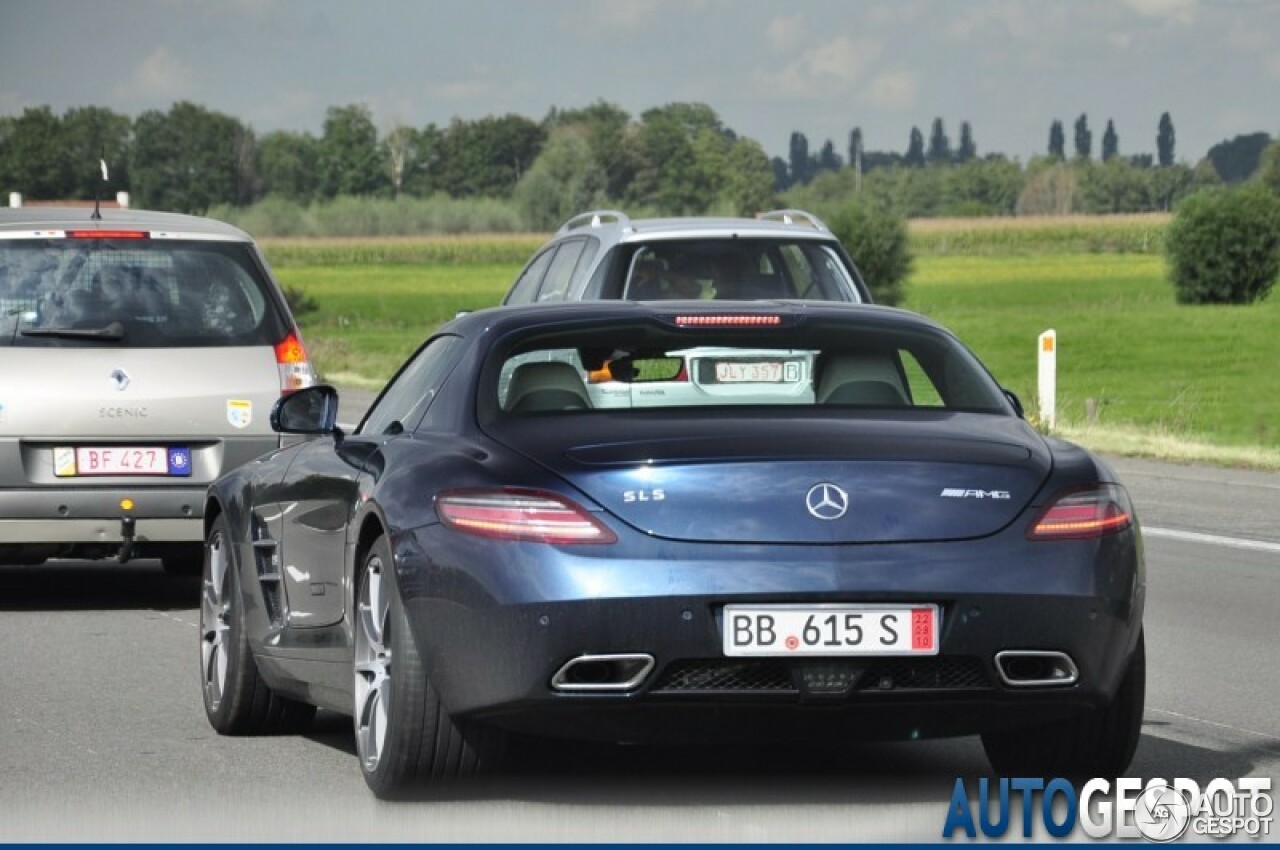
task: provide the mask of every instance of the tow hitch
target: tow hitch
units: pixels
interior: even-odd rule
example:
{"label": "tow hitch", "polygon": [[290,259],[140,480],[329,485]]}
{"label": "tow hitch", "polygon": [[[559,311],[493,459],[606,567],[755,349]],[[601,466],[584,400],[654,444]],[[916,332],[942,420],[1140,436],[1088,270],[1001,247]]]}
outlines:
{"label": "tow hitch", "polygon": [[117,557],[118,563],[123,564],[128,562],[131,558],[134,552],[135,518],[126,515],[121,518],[121,545]]}

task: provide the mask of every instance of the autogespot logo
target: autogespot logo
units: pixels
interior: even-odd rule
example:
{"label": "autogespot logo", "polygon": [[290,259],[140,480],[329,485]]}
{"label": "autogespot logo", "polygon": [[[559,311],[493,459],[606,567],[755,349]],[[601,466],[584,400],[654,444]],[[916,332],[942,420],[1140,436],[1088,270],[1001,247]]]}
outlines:
{"label": "autogespot logo", "polygon": [[976,799],[972,799],[964,780],[957,778],[941,837],[951,839],[959,833],[974,839],[979,833],[988,838],[999,838],[1020,825],[1023,838],[1041,837],[1066,838],[1079,831],[1089,839],[1140,838],[1164,844],[1189,835],[1194,840],[1226,838],[1241,835],[1255,839],[1269,837],[1274,805],[1270,777],[1246,777],[1233,781],[1217,777],[1202,788],[1193,780],[1184,778],[1143,780],[1131,778],[1089,780],[1078,790],[1068,779],[1060,778],[1017,777],[979,780]]}
{"label": "autogespot logo", "polygon": [[834,521],[844,516],[847,511],[849,503],[848,493],[837,485],[827,482],[814,485],[806,494],[806,506],[810,514],[816,518],[828,521]]}
{"label": "autogespot logo", "polygon": [[1151,784],[1143,791],[1134,808],[1134,824],[1143,837],[1156,842],[1168,842],[1181,837],[1186,831],[1191,819],[1191,805],[1182,792],[1166,784]]}

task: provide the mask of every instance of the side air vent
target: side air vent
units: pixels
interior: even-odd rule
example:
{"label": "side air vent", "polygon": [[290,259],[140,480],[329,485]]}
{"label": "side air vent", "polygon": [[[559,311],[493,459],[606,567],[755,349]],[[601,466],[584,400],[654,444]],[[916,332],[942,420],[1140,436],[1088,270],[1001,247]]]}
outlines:
{"label": "side air vent", "polygon": [[264,604],[272,628],[280,628],[284,626],[287,613],[276,540],[271,538],[266,525],[259,517],[254,516],[252,526],[253,539],[252,544],[254,563]]}

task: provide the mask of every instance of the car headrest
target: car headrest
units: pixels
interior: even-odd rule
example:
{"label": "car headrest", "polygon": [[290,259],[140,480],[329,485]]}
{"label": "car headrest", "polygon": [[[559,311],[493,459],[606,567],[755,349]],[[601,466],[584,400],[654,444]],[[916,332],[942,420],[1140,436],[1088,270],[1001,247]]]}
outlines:
{"label": "car headrest", "polygon": [[561,361],[522,363],[513,372],[504,407],[509,412],[536,412],[554,410],[578,410],[591,408],[589,397],[578,369],[571,364]]}

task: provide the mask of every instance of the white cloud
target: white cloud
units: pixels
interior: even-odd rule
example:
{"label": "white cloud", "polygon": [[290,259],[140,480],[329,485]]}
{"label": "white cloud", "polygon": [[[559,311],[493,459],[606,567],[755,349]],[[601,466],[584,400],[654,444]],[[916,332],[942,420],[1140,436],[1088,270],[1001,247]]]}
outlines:
{"label": "white cloud", "polygon": [[881,54],[882,46],[872,42],[861,42],[842,36],[806,51],[776,74],[756,73],[757,80],[765,90],[786,96],[809,99],[822,97],[849,91],[859,82],[866,70]]}
{"label": "white cloud", "polygon": [[1193,23],[1198,6],[1199,0],[1122,0],[1125,4],[1142,16],[1150,18],[1162,18],[1185,24]]}
{"label": "white cloud", "polygon": [[888,110],[901,112],[914,107],[918,94],[919,84],[917,75],[909,70],[899,69],[879,74],[873,79],[861,98],[863,102]]}
{"label": "white cloud", "polygon": [[161,46],[140,62],[135,68],[128,85],[119,87],[117,93],[120,97],[165,98],[175,98],[190,94],[194,77],[191,69],[174,56],[167,47]]}
{"label": "white cloud", "polygon": [[1121,49],[1127,49],[1133,43],[1133,37],[1130,33],[1118,32],[1113,32],[1108,34],[1107,39],[1114,47]]}
{"label": "white cloud", "polygon": [[800,16],[790,16],[782,15],[772,19],[769,23],[767,29],[767,35],[770,44],[775,51],[783,52],[792,50],[799,42],[803,34],[803,22]]}

